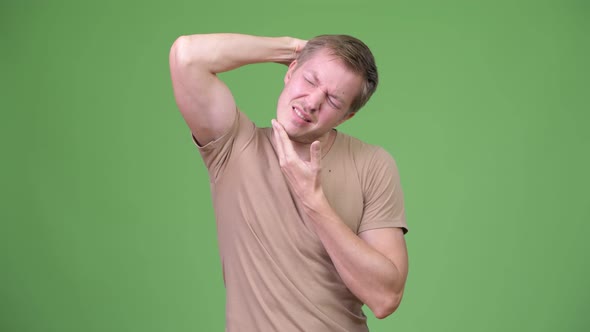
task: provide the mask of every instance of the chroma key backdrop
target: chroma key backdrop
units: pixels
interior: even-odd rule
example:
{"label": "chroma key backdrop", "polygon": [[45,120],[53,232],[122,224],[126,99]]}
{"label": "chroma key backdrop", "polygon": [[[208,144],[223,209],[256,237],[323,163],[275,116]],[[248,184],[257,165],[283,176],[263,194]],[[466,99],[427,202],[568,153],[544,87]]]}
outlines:
{"label": "chroma key backdrop", "polygon": [[[406,201],[410,271],[402,305],[392,316],[380,321],[367,309],[370,331],[528,332],[589,331],[590,171],[590,4],[582,0],[416,1],[268,1],[142,1],[4,0],[0,5],[1,204],[0,213],[0,332],[102,332],[223,331],[225,296],[207,173],[174,101],[168,66],[169,48],[178,36],[197,33],[232,32],[271,36],[292,36],[306,39],[325,33],[351,34],[365,41],[374,51],[381,79],[376,95],[357,116],[337,129],[388,150],[398,163]],[[221,74],[241,108],[260,126],[269,126],[287,67],[276,64],[258,64]]]}

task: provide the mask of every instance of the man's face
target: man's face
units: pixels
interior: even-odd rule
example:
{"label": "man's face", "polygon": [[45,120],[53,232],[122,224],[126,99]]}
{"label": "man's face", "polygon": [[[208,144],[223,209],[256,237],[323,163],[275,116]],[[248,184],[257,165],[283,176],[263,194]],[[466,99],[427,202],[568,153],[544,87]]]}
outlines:
{"label": "man's face", "polygon": [[329,131],[354,115],[348,112],[353,101],[360,93],[363,81],[361,76],[349,70],[342,61],[330,54],[325,50],[319,50],[306,61],[300,64],[293,62],[289,67],[284,79],[285,85],[278,101],[277,110],[277,120],[283,125],[291,140],[302,143],[311,143],[329,133]]}

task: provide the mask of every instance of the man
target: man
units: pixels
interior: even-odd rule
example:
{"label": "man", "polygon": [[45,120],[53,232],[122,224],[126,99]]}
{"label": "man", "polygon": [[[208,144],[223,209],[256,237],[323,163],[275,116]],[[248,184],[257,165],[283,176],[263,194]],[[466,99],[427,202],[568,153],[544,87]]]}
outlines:
{"label": "man", "polygon": [[[232,34],[185,35],[177,39],[171,49],[170,58],[171,75],[177,104],[209,171],[226,292],[226,330],[234,331],[367,331],[366,318],[361,309],[365,303],[378,318],[384,318],[396,310],[402,298],[408,267],[404,234],[407,230],[397,168],[392,158],[383,150],[336,131],[335,127],[354,116],[370,97],[377,85],[377,71],[371,51],[357,38],[340,35],[319,36],[309,41],[286,37],[274,38]],[[215,75],[244,65],[263,62],[288,63],[283,90],[278,100],[276,117],[270,128],[258,128],[237,108],[229,88]]]}

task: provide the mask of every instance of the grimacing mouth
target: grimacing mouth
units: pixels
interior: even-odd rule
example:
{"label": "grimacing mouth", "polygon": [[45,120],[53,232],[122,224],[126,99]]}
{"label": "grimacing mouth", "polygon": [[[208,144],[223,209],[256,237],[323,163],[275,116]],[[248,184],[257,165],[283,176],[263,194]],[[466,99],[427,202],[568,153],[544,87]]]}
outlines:
{"label": "grimacing mouth", "polygon": [[301,118],[303,120],[308,123],[311,123],[312,121],[294,106],[292,106],[293,111],[297,114],[297,116]]}

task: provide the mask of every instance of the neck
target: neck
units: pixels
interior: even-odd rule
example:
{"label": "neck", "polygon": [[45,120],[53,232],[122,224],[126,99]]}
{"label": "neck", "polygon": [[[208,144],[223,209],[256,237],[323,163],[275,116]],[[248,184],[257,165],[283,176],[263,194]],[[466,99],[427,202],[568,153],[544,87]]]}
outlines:
{"label": "neck", "polygon": [[[320,142],[322,157],[324,157],[331,147],[335,139],[336,135],[336,131],[333,129],[316,140]],[[310,161],[310,147],[312,142],[308,143],[303,143],[292,141],[294,150],[302,160]]]}

